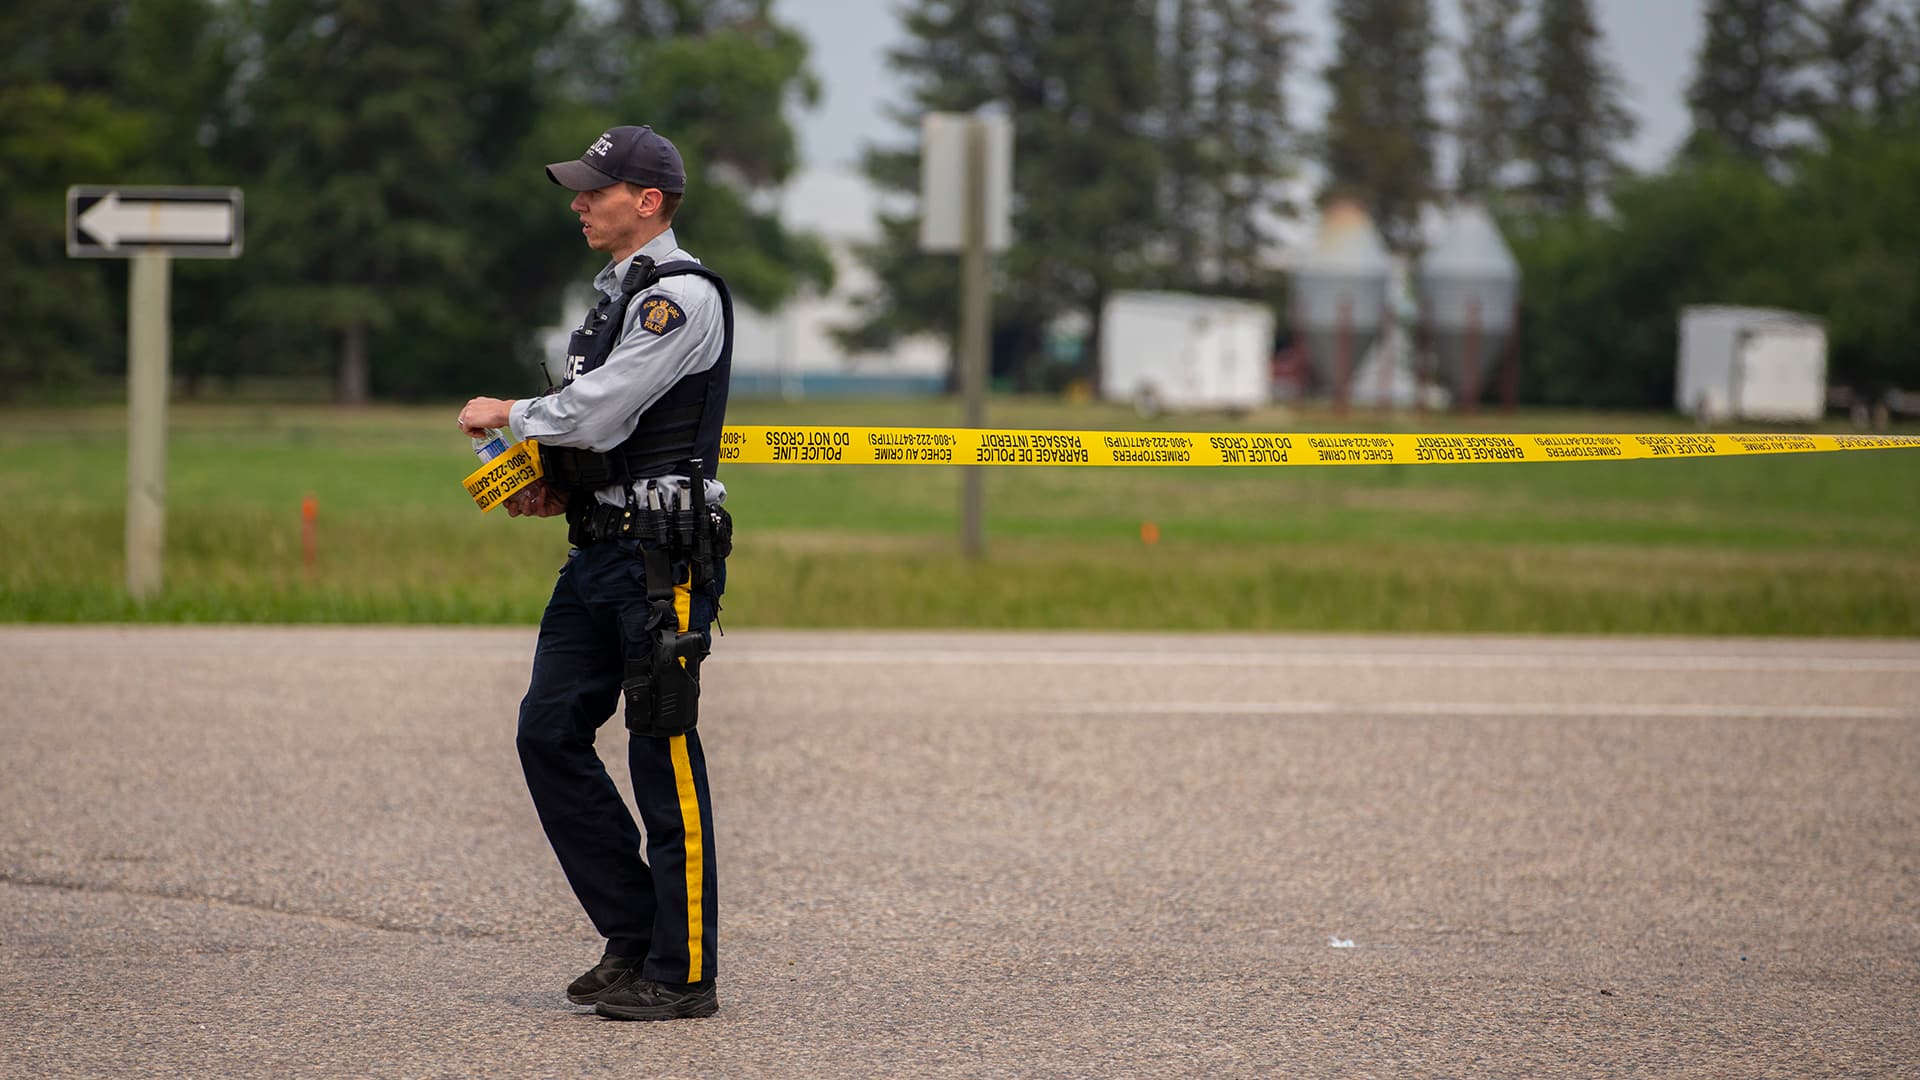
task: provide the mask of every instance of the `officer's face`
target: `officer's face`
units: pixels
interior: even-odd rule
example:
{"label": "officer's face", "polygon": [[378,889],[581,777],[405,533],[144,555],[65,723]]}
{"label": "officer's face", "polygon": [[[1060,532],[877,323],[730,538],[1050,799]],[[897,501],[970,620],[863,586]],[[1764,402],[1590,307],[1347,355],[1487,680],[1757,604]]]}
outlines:
{"label": "officer's face", "polygon": [[604,188],[576,193],[570,206],[580,219],[583,234],[591,249],[619,257],[638,249],[650,238],[649,231],[658,227],[657,217],[662,197],[658,189],[644,188],[628,183],[617,183]]}

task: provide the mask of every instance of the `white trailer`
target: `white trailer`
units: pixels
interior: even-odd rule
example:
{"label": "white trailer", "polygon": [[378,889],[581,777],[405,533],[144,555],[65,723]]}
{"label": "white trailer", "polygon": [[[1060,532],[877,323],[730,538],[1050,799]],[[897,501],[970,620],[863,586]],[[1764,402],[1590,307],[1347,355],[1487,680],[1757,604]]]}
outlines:
{"label": "white trailer", "polygon": [[1710,305],[1690,306],[1681,312],[1679,361],[1676,383],[1676,408],[1705,422],[1733,419],[1816,421],[1823,416],[1826,401],[1827,347],[1825,327],[1817,318],[1780,310]]}
{"label": "white trailer", "polygon": [[1269,403],[1275,317],[1267,306],[1244,300],[1159,291],[1124,291],[1111,294],[1103,310],[1100,329],[1101,395],[1106,400],[1133,403],[1144,415],[1179,409],[1248,409]]}

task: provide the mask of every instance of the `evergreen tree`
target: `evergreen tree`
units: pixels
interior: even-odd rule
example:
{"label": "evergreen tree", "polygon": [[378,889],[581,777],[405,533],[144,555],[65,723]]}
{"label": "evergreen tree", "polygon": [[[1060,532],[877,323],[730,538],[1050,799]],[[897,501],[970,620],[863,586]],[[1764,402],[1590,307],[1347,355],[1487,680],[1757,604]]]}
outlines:
{"label": "evergreen tree", "polygon": [[593,79],[581,91],[617,123],[646,123],[669,137],[681,152],[689,174],[689,197],[676,218],[676,234],[727,275],[730,288],[742,302],[773,309],[804,284],[829,285],[833,270],[824,246],[807,234],[789,232],[761,196],[785,181],[798,164],[797,138],[787,118],[789,103],[812,103],[820,87],[806,65],[806,40],[772,16],[772,0],[620,0],[607,24],[590,24]]}
{"label": "evergreen tree", "polygon": [[1920,81],[1920,2],[1903,9],[1902,0],[1830,0],[1808,10],[1806,77],[1798,87],[1798,111],[1828,140],[1844,129],[1859,126],[1880,127],[1897,122]]}
{"label": "evergreen tree", "polygon": [[1890,13],[1874,74],[1875,97],[1882,107],[1884,123],[1910,130],[1920,130],[1920,0],[1910,0],[1907,9]]}
{"label": "evergreen tree", "polygon": [[[65,189],[75,183],[180,183],[201,180],[205,165],[200,129],[221,78],[217,12],[208,0],[17,0],[0,8],[0,192],[0,310],[0,399],[31,389],[59,387],[70,393],[96,375],[118,371],[124,366],[125,260],[68,259],[64,245]],[[175,284],[175,306],[194,300],[194,289]]]}
{"label": "evergreen tree", "polygon": [[1173,0],[1163,64],[1166,99],[1164,126],[1159,133],[1164,147],[1169,214],[1167,244],[1174,266],[1199,267],[1202,232],[1194,224],[1192,208],[1202,205],[1202,192],[1215,172],[1205,135],[1210,117],[1205,102],[1205,84],[1215,63],[1206,36],[1205,10],[1210,0]]}
{"label": "evergreen tree", "polygon": [[1920,0],[1911,0],[1907,10],[1894,12],[1890,15],[1873,74],[1876,101],[1881,112],[1881,121],[1884,126],[1896,126],[1909,131],[1920,130]]}
{"label": "evergreen tree", "polygon": [[368,0],[257,0],[249,13],[248,62],[237,90],[248,115],[236,132],[234,152],[244,174],[257,179],[248,203],[249,275],[262,285],[247,295],[255,321],[274,323],[296,341],[303,335],[322,335],[336,348],[336,397],[349,404],[367,400],[371,385],[370,337],[377,330],[402,325],[402,315],[443,291],[474,293],[482,283],[474,271],[479,237],[461,225],[464,152],[480,135],[458,95],[463,72],[483,62],[487,33],[474,0],[429,0],[401,5]]}
{"label": "evergreen tree", "polygon": [[1483,197],[1505,189],[1508,169],[1516,161],[1518,129],[1526,100],[1526,73],[1518,26],[1525,0],[1462,0],[1461,10],[1466,33],[1460,51],[1461,82],[1457,92],[1458,118],[1454,136],[1457,148],[1454,190],[1458,195]]}
{"label": "evergreen tree", "polygon": [[1635,121],[1625,106],[1619,78],[1602,54],[1600,33],[1588,0],[1542,0],[1538,25],[1532,38],[1527,65],[1527,98],[1521,111],[1523,138],[1521,156],[1531,168],[1530,192],[1540,209],[1556,213],[1586,213],[1623,171],[1618,147],[1633,134]]}
{"label": "evergreen tree", "polygon": [[190,390],[206,375],[329,373],[347,401],[377,393],[415,396],[528,384],[531,339],[558,314],[560,295],[598,261],[569,226],[566,194],[546,181],[541,165],[576,156],[597,131],[616,122],[655,122],[686,150],[694,186],[681,216],[691,244],[724,267],[744,300],[774,303],[801,278],[827,274],[820,249],[751,208],[751,189],[776,183],[792,165],[795,145],[782,108],[791,95],[811,93],[801,39],[769,18],[766,0],[635,0],[610,6],[573,0],[117,0],[20,0],[0,8],[0,285],[8,317],[0,322],[0,394],[121,366],[125,269],[119,260],[67,260],[62,243],[63,192],[70,183],[216,184],[245,189],[246,249],[241,261],[183,260],[174,266],[174,362]]}
{"label": "evergreen tree", "polygon": [[1763,165],[1776,165],[1787,145],[1782,123],[1793,113],[1798,96],[1796,71],[1809,50],[1799,13],[1799,0],[1711,0],[1705,12],[1706,34],[1696,58],[1696,70],[1687,95],[1695,127],[1687,149],[1696,155],[1719,149]]}
{"label": "evergreen tree", "polygon": [[1419,210],[1433,191],[1433,143],[1436,126],[1430,114],[1426,85],[1429,52],[1436,42],[1430,0],[1337,0],[1332,12],[1337,30],[1336,56],[1324,72],[1332,98],[1325,124],[1323,156],[1331,188],[1350,192],[1364,201],[1389,246],[1407,251],[1414,242]]}
{"label": "evergreen tree", "polygon": [[1166,231],[1172,259],[1164,274],[1188,279],[1187,288],[1258,296],[1273,287],[1261,258],[1272,239],[1269,222],[1288,208],[1280,206],[1277,184],[1289,171],[1290,136],[1282,87],[1296,37],[1285,28],[1290,6],[1285,0],[1177,0],[1173,9],[1164,66],[1167,97],[1163,140],[1167,169]]}
{"label": "evergreen tree", "polygon": [[454,90],[462,115],[458,177],[449,191],[451,225],[461,233],[470,288],[424,289],[415,306],[374,335],[371,349],[383,362],[373,370],[372,388],[377,395],[411,397],[469,391],[477,385],[516,387],[545,385],[532,371],[540,332],[557,318],[561,292],[577,285],[583,264],[592,268],[598,259],[580,243],[566,194],[543,175],[545,163],[578,156],[599,125],[597,118],[582,117],[565,75],[577,64],[579,29],[573,0],[471,0],[482,35],[470,60],[461,67]]}
{"label": "evergreen tree", "polygon": [[[1149,278],[1165,228],[1166,150],[1158,125],[1162,106],[1154,0],[1089,5],[1063,0],[919,0],[902,12],[908,42],[889,57],[908,82],[908,100],[895,113],[913,140],[926,111],[971,112],[990,105],[1009,114],[1014,132],[1013,248],[996,260],[994,370],[1026,378],[1041,355],[1047,322],[1064,311],[1082,311],[1095,325],[1108,292]],[[882,215],[882,238],[860,252],[880,283],[880,291],[863,300],[859,323],[841,335],[850,345],[879,346],[908,331],[952,332],[958,289],[957,261],[918,250],[916,216],[908,213]],[[919,146],[911,141],[902,147],[868,152],[866,171],[878,185],[904,194],[918,191]]]}
{"label": "evergreen tree", "polygon": [[340,400],[363,401],[370,391],[415,395],[485,382],[528,384],[531,337],[559,314],[558,298],[599,263],[569,227],[566,193],[546,182],[541,165],[576,156],[599,130],[617,123],[651,123],[674,139],[688,161],[691,188],[678,222],[689,243],[725,269],[743,301],[771,305],[792,288],[794,267],[824,278],[825,256],[748,205],[752,187],[774,183],[792,166],[794,141],[782,109],[792,83],[804,76],[804,47],[796,36],[764,16],[766,4],[688,5],[630,3],[612,11],[577,7],[572,0],[433,0],[401,6],[366,0],[256,0],[248,11],[250,56],[232,93],[245,107],[228,152],[241,174],[258,178],[258,198],[249,193],[249,281],[234,338],[255,341],[270,333],[275,350],[331,348]]}
{"label": "evergreen tree", "polygon": [[1211,286],[1241,294],[1257,294],[1272,287],[1261,258],[1273,238],[1266,223],[1279,211],[1277,185],[1289,172],[1289,142],[1283,86],[1295,38],[1286,28],[1290,5],[1284,0],[1213,0],[1221,60],[1213,89],[1212,128],[1220,146],[1214,178],[1217,191],[1212,223]]}
{"label": "evergreen tree", "polygon": [[1808,117],[1824,134],[1852,123],[1872,109],[1873,70],[1878,57],[1877,18],[1882,0],[1832,0],[1824,6],[1808,10],[1811,42],[1807,65],[1812,76],[1799,89],[1799,111]]}

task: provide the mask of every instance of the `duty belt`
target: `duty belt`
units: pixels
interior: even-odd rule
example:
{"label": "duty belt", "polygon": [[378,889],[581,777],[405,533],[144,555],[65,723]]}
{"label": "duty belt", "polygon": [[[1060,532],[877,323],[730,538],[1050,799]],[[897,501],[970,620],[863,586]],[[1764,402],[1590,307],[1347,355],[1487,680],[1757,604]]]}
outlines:
{"label": "duty belt", "polygon": [[568,507],[569,542],[575,546],[620,539],[638,539],[645,545],[679,556],[687,556],[695,566],[697,584],[711,579],[713,560],[726,558],[731,552],[732,522],[730,514],[722,506],[671,509],[613,506],[597,502],[586,508]]}
{"label": "duty belt", "polygon": [[[582,513],[570,507],[567,513],[569,524],[569,541],[575,545],[619,539],[637,539],[675,550],[691,550],[699,541],[700,535],[696,530],[697,512],[690,508],[671,510],[644,508],[632,508],[596,503]],[[718,506],[707,508],[708,535],[716,538],[731,531],[731,519],[726,510]]]}

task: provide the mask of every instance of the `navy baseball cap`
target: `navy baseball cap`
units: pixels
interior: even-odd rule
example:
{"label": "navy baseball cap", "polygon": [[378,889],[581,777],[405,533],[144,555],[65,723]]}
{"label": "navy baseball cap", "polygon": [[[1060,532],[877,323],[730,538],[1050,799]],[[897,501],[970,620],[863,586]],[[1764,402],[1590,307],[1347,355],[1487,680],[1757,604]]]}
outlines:
{"label": "navy baseball cap", "polygon": [[576,160],[547,165],[546,172],[552,182],[574,191],[596,190],[623,181],[672,193],[683,193],[685,185],[684,165],[680,154],[670,141],[647,126],[621,126],[607,130]]}

